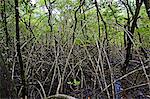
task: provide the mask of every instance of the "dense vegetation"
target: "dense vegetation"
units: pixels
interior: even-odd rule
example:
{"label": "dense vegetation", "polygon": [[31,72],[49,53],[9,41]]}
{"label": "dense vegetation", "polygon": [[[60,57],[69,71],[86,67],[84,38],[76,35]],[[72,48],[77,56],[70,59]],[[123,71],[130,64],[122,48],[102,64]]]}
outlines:
{"label": "dense vegetation", "polygon": [[1,0],[0,7],[0,82],[0,98],[5,98],[12,99],[17,98],[46,99],[50,98],[55,99],[56,97],[60,99],[68,98],[72,99],[73,97],[81,99],[121,99],[121,97],[127,99],[146,99],[150,98],[150,57],[149,59],[150,51],[150,0],[52,0]]}

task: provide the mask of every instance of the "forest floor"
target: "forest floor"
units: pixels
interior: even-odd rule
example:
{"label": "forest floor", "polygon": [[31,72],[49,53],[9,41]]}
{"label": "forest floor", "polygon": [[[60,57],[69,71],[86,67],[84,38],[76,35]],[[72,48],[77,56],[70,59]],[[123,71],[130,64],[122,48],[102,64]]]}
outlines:
{"label": "forest floor", "polygon": [[[132,50],[132,58],[129,63],[129,65],[125,74],[122,73],[122,67],[124,66],[125,56],[125,49],[114,45],[110,47],[105,47],[97,43],[98,44],[92,45],[59,45],[53,46],[35,45],[22,48],[22,53],[25,70],[26,81],[29,99],[37,99],[60,93],[72,96],[81,99],[89,97],[93,99],[112,99],[115,97],[126,97],[126,99],[150,99],[150,95],[149,91],[150,85],[150,61],[148,57],[148,59],[144,58],[143,54],[137,49]],[[6,96],[12,97],[16,97],[20,95],[21,87],[20,69],[17,62],[17,58],[12,53],[10,62],[12,65],[10,70],[3,66],[1,66],[0,70],[1,74],[0,78],[1,84],[1,98]],[[120,83],[119,88],[120,88],[118,94],[116,91],[118,90],[116,86],[117,82]],[[147,50],[148,56],[150,54]]]}

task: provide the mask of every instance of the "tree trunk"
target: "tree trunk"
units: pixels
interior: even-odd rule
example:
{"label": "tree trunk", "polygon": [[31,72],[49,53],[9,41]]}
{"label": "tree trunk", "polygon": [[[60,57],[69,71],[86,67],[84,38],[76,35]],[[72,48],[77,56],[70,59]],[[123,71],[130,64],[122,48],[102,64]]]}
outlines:
{"label": "tree trunk", "polygon": [[137,25],[136,22],[137,24],[138,17],[142,3],[142,0],[141,2],[138,0],[137,0],[136,5],[136,9],[135,13],[133,17],[133,22],[132,23],[130,32],[128,33],[127,40],[126,56],[125,65],[122,70],[123,70],[123,74],[127,73],[126,72],[126,69],[129,64],[129,61],[132,57],[131,49],[133,44],[132,40],[133,42],[133,37],[135,29]]}
{"label": "tree trunk", "polygon": [[150,0],[144,0],[144,2],[146,9],[148,17],[150,18]]}
{"label": "tree trunk", "polygon": [[25,77],[25,73],[23,64],[21,52],[20,47],[20,41],[19,26],[19,11],[18,0],[15,0],[15,11],[16,25],[16,38],[17,44],[16,42],[17,51],[17,55],[20,68],[20,73],[21,71],[20,75],[21,73],[22,87],[23,85],[22,92],[22,98],[25,99],[25,98],[27,95],[26,86]]}

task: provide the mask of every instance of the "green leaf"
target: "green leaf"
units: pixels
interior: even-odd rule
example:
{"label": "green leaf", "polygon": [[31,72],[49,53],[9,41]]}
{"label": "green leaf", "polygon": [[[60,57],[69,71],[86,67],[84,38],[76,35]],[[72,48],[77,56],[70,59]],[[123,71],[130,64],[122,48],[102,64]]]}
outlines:
{"label": "green leaf", "polygon": [[70,85],[74,84],[70,81],[68,82],[66,83]]}
{"label": "green leaf", "polygon": [[74,81],[74,85],[76,86],[80,85],[80,81],[77,81],[75,78]]}

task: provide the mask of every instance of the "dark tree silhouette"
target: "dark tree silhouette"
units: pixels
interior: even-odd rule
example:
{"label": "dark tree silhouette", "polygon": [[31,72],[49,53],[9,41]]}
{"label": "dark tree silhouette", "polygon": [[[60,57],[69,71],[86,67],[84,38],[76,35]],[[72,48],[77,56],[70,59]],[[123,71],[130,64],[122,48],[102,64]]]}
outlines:
{"label": "dark tree silhouette", "polygon": [[19,11],[18,0],[15,0],[15,12],[16,26],[16,38],[17,44],[16,42],[17,50],[17,54],[19,63],[21,76],[22,84],[23,88],[22,89],[22,95],[23,99],[25,99],[25,96],[27,96],[26,86],[25,77],[25,73],[23,64],[21,52],[20,47],[20,39],[19,26]]}
{"label": "dark tree silhouette", "polygon": [[126,69],[129,64],[129,61],[132,57],[131,49],[133,44],[132,40],[133,42],[133,39],[134,35],[133,37],[135,30],[135,29],[137,25],[138,16],[140,11],[141,6],[143,2],[144,1],[139,2],[139,0],[137,0],[136,5],[135,15],[134,13],[132,20],[133,18],[132,26],[131,24],[131,29],[128,34],[127,37],[127,44],[126,53],[125,66],[123,68],[123,73],[126,73]]}

